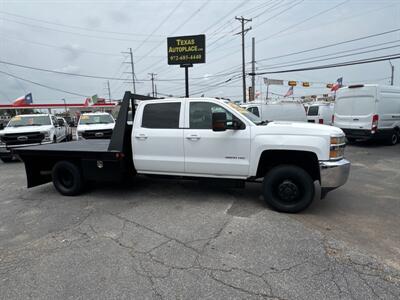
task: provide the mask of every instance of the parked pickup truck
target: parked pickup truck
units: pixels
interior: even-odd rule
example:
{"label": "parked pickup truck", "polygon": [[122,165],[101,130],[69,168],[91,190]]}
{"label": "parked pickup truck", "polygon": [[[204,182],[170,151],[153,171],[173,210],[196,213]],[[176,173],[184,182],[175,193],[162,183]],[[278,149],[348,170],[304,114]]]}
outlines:
{"label": "parked pickup truck", "polygon": [[56,143],[67,140],[67,130],[63,123],[53,115],[47,114],[31,114],[29,115],[17,115],[11,119],[5,129],[0,132],[0,159],[4,162],[8,162],[13,159],[13,155],[11,151],[13,149],[30,145],[36,145],[54,143]]}
{"label": "parked pickup truck", "polygon": [[93,113],[85,113],[80,116],[79,122],[77,126],[76,135],[76,140],[83,139],[110,139],[115,125],[115,121],[113,117],[109,113],[101,112],[97,112]]}
{"label": "parked pickup truck", "polygon": [[[135,112],[134,95],[126,91],[120,110],[111,140],[84,140],[67,143],[62,146],[56,145],[45,145],[18,149],[15,151],[25,163],[29,188],[52,181],[55,187],[61,194],[69,196],[81,194],[87,181],[121,181],[137,174],[170,176],[202,179],[212,179],[241,184],[249,181],[263,182],[262,193],[267,204],[278,211],[287,212],[299,212],[308,207],[314,199],[315,187],[319,183],[324,194],[344,184],[349,176],[350,164],[344,157],[345,137],[341,129],[325,125],[287,122],[254,123],[258,118],[246,110],[232,103],[225,103],[217,99],[201,98],[183,98],[141,101]],[[129,108],[133,109],[133,125],[127,125]]]}

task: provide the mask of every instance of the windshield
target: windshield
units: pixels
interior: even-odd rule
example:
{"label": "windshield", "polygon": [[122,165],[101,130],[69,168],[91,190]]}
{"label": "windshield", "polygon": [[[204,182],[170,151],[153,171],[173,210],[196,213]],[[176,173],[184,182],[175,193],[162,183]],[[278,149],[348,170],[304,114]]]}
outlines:
{"label": "windshield", "polygon": [[98,124],[105,124],[114,123],[114,119],[108,114],[101,114],[97,115],[82,115],[79,121],[79,124],[83,125]]}
{"label": "windshield", "polygon": [[51,125],[50,117],[48,116],[15,116],[15,117],[11,119],[7,127],[13,127],[32,126]]}
{"label": "windshield", "polygon": [[227,103],[230,107],[234,109],[238,112],[243,115],[254,123],[257,124],[261,123],[261,119],[252,113],[248,111],[244,108],[234,103],[230,102],[228,103]]}

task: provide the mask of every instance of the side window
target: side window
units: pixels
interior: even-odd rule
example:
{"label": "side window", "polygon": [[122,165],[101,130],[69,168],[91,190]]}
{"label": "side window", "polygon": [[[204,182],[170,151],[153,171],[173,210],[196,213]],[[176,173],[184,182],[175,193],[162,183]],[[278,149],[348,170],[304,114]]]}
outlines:
{"label": "side window", "polygon": [[241,123],[241,121],[224,108],[216,104],[208,102],[190,102],[190,114],[189,118],[190,124],[190,129],[212,129],[212,113],[217,112],[225,112],[227,117],[227,129],[233,129],[233,121],[237,121]]}
{"label": "side window", "polygon": [[250,107],[248,110],[255,115],[259,117],[260,117],[259,112],[259,111],[258,107]]}
{"label": "side window", "polygon": [[181,103],[174,102],[172,103],[160,103],[148,104],[144,107],[143,114],[142,123],[142,127],[146,128],[169,129],[175,129],[179,128],[179,119],[180,113]]}

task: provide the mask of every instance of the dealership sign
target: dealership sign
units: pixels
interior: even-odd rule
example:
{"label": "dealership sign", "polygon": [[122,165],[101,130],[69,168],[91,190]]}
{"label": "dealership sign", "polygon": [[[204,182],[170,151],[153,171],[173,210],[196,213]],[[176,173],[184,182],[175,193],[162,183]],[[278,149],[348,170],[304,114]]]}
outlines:
{"label": "dealership sign", "polygon": [[188,65],[192,64],[205,63],[205,35],[196,35],[192,36],[168,37],[167,41],[168,51],[168,65]]}

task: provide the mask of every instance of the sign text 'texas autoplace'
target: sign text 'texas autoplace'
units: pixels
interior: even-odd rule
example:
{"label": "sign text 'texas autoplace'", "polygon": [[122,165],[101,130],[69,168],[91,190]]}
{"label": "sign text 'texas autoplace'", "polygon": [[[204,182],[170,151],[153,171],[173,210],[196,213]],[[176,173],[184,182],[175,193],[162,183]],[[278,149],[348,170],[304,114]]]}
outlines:
{"label": "sign text 'texas autoplace'", "polygon": [[170,37],[167,39],[168,49],[168,65],[194,64],[201,63],[205,63],[205,35],[196,35],[194,36],[190,36]]}

